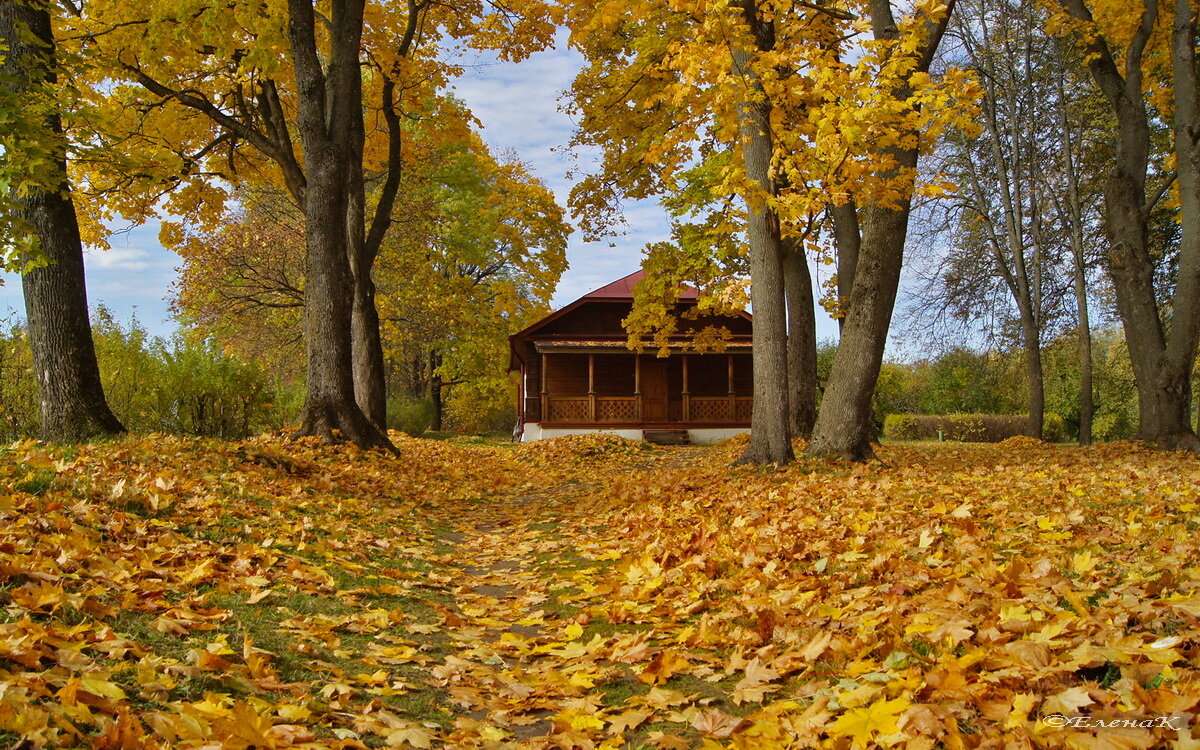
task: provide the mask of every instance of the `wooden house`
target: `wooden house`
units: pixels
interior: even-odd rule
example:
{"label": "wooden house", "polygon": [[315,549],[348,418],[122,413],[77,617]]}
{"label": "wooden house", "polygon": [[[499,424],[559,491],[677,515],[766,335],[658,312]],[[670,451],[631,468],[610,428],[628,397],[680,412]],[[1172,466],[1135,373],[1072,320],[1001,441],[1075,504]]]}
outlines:
{"label": "wooden house", "polygon": [[[708,443],[749,431],[752,397],[751,320],[749,314],[684,320],[667,357],[657,357],[657,347],[648,346],[646,353],[636,354],[629,349],[622,321],[632,310],[634,285],[644,276],[640,271],[595,290],[510,337],[511,355],[510,370],[518,375],[518,431],[522,441],[592,432],[609,432],[628,438],[675,442]],[[692,331],[713,324],[724,326],[732,334],[722,353],[699,353],[683,351]],[[680,292],[679,311],[696,304],[697,290],[689,287]]]}

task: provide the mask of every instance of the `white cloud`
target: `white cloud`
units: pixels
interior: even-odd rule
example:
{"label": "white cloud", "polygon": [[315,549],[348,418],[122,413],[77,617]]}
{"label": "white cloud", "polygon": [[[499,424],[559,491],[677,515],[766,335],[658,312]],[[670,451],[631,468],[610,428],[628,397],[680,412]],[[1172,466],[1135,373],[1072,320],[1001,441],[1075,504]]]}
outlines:
{"label": "white cloud", "polygon": [[104,270],[137,272],[145,270],[150,267],[149,257],[152,251],[142,247],[121,246],[115,245],[106,250],[92,249],[86,250],[84,254],[85,268],[89,270]]}
{"label": "white cloud", "polygon": [[[575,125],[561,107],[561,97],[584,64],[581,55],[567,48],[565,29],[556,36],[556,48],[537,53],[521,63],[504,63],[492,55],[472,52],[465,60],[467,72],[455,82],[455,93],[464,100],[482,124],[485,140],[495,150],[513,148],[564,205],[574,183],[567,176],[578,160],[590,165],[592,154],[568,154],[568,145]],[[669,231],[665,211],[652,202],[631,202],[623,207],[626,220],[625,234],[603,242],[584,243],[580,232],[573,233],[568,248],[569,269],[564,275],[552,302],[559,307],[594,289],[639,269],[644,245],[667,238]]]}
{"label": "white cloud", "polygon": [[[154,223],[115,233],[109,239],[111,249],[102,251],[91,249],[85,251],[85,266],[88,298],[91,309],[101,305],[110,309],[118,321],[127,321],[136,316],[153,335],[169,335],[175,327],[166,297],[176,276],[175,267],[179,260],[178,256],[162,247],[157,238],[158,226]],[[0,274],[0,320],[25,317],[20,274]]]}

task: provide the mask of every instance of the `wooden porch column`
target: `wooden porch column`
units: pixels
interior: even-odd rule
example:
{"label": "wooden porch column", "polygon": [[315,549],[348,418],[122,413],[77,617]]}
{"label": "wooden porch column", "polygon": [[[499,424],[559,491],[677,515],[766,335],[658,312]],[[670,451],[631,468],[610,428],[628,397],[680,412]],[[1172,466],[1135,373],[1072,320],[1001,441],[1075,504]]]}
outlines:
{"label": "wooden porch column", "polygon": [[690,422],[691,418],[690,411],[690,397],[688,379],[688,356],[681,352],[682,364],[682,414],[684,422]]}
{"label": "wooden porch column", "polygon": [[597,418],[597,400],[595,390],[595,370],[594,366],[595,362],[594,355],[589,353],[588,358],[588,385],[589,405],[590,421],[594,423]]}
{"label": "wooden porch column", "polygon": [[736,397],[734,383],[734,359],[732,353],[727,353],[727,366],[728,404],[730,419],[732,421],[736,421]]}
{"label": "wooden porch column", "polygon": [[637,418],[639,421],[643,419],[643,413],[641,385],[641,353],[635,353],[635,389],[634,393]]}
{"label": "wooden porch column", "polygon": [[544,352],[540,354],[540,384],[541,422],[545,422],[550,421],[550,415],[548,409],[547,378],[546,374],[547,368],[547,356]]}

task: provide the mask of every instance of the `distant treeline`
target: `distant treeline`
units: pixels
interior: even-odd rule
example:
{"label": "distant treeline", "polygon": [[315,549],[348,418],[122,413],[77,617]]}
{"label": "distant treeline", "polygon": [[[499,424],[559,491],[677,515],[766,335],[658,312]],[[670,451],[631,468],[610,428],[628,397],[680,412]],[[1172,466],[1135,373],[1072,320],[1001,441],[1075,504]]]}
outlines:
{"label": "distant treeline", "polygon": [[[1029,408],[1024,353],[1018,346],[1007,350],[976,351],[966,348],[955,348],[911,362],[887,361],[883,364],[873,402],[876,426],[880,431],[888,414],[1025,414]],[[1111,329],[1095,333],[1093,386],[1096,404],[1094,435],[1097,440],[1127,439],[1135,433],[1138,423],[1136,385],[1121,332]],[[1043,361],[1046,373],[1046,411],[1063,417],[1063,439],[1076,439],[1079,421],[1079,377],[1078,340],[1074,332],[1068,332],[1044,345]],[[825,342],[818,350],[818,367],[822,385],[826,382],[837,345]]]}

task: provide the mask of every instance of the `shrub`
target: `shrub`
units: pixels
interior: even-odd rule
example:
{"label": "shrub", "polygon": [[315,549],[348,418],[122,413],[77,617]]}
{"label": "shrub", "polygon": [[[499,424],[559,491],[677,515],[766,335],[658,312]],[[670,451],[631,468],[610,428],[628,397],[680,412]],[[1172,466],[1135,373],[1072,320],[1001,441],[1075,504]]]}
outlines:
{"label": "shrub", "polygon": [[[936,415],[892,414],[885,419],[885,436],[892,440],[937,440],[940,432],[944,439],[965,442],[995,442],[1026,433],[1027,415],[962,414]],[[1043,423],[1043,437],[1049,441],[1061,441],[1064,437],[1065,425],[1061,416],[1057,414],[1046,414]]]}
{"label": "shrub", "polygon": [[460,401],[452,401],[448,406],[444,420],[450,429],[460,433],[480,435],[482,434],[511,435],[517,420],[515,406],[509,402],[490,403],[481,401],[464,402]]}
{"label": "shrub", "polygon": [[20,325],[8,323],[7,330],[0,331],[0,438],[6,442],[36,434],[40,423],[40,409],[32,362],[32,357],[26,333]]}
{"label": "shrub", "polygon": [[237,439],[275,428],[295,415],[278,414],[275,399],[277,389],[263,369],[223,351],[215,340],[177,334],[169,339],[153,336],[135,319],[125,326],[117,322],[106,308],[100,307],[93,317],[93,335],[107,401],[126,428],[133,432],[153,432]]}
{"label": "shrub", "polygon": [[418,437],[424,434],[432,425],[434,416],[434,406],[432,400],[394,396],[388,400],[387,409],[387,423],[389,428],[413,437]]}
{"label": "shrub", "polygon": [[[281,427],[295,418],[295,411],[280,410],[276,397],[283,391],[256,365],[225,353],[215,341],[178,335],[170,339],[151,336],[135,319],[123,326],[102,306],[93,316],[93,336],[108,406],[131,432],[155,432],[236,439]],[[40,420],[39,405],[28,338],[23,326],[15,325],[0,334],[0,438],[9,439],[37,435]]]}

